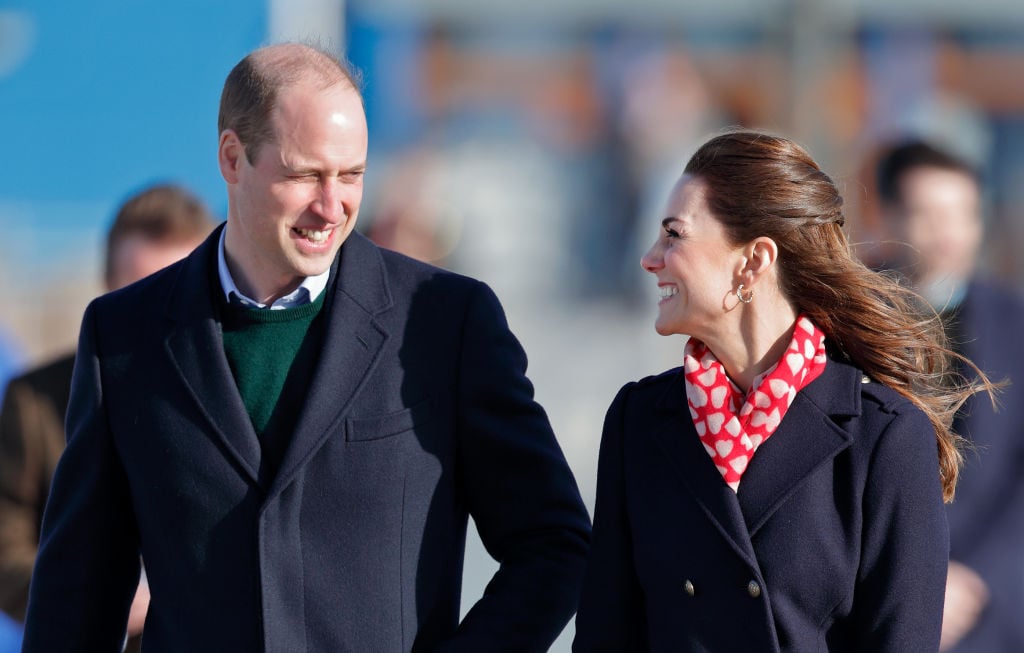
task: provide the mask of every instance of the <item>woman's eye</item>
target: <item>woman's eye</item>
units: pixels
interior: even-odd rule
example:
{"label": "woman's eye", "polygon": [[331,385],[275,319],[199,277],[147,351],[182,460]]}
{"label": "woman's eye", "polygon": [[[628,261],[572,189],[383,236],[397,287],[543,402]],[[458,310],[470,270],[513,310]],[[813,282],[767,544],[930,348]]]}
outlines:
{"label": "woman's eye", "polygon": [[670,239],[675,239],[680,237],[680,234],[675,230],[670,228],[666,228],[665,231],[666,237]]}

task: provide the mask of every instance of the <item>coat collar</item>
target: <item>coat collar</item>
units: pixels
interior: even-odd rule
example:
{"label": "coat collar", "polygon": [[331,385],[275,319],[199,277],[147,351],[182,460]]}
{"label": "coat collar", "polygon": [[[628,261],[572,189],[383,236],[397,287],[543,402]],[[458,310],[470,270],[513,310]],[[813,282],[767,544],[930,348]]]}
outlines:
{"label": "coat collar", "polygon": [[[307,397],[277,475],[264,490],[271,495],[278,493],[336,429],[368,374],[372,370],[389,335],[375,318],[393,305],[380,249],[355,231],[345,241],[334,264],[336,281],[326,289],[324,345],[313,373]],[[252,482],[257,483],[261,449],[225,356],[217,306],[216,251],[222,225],[180,265],[164,311],[173,324],[166,344],[177,371],[226,452]]]}
{"label": "coat collar", "polygon": [[798,393],[776,432],[756,452],[739,488],[737,495],[752,537],[794,490],[819,467],[828,463],[852,443],[853,435],[842,427],[846,418],[861,414],[861,393],[862,373],[852,366],[830,358],[823,375]]}
{"label": "coat collar", "polygon": [[675,470],[681,483],[697,502],[702,510],[740,557],[756,568],[757,564],[753,548],[736,495],[723,479],[700,442],[686,404],[683,378],[681,370],[670,385],[662,400],[663,405],[669,403],[676,404],[672,409],[664,410],[653,431],[653,439],[663,451],[667,460]]}
{"label": "coat collar", "polygon": [[726,484],[699,442],[686,402],[685,381],[680,369],[656,404],[661,418],[653,436],[673,462],[684,483],[710,518],[737,550],[746,557],[753,558],[751,538],[804,479],[820,466],[826,463],[852,443],[852,435],[843,428],[843,418],[859,415],[861,411],[861,371],[830,356],[825,370],[820,377],[799,392],[776,432],[758,449],[742,479],[738,493],[734,493]]}
{"label": "coat collar", "polygon": [[233,459],[250,481],[257,482],[260,459],[260,445],[228,364],[224,350],[213,277],[216,267],[216,250],[222,226],[214,230],[207,240],[187,257],[178,269],[165,306],[165,315],[173,321],[165,345],[179,376],[203,415],[212,427],[216,437],[228,457]]}
{"label": "coat collar", "polygon": [[364,382],[376,366],[389,335],[387,329],[375,318],[392,307],[393,302],[387,281],[386,269],[380,250],[361,234],[353,232],[345,241],[339,255],[337,280],[324,308],[327,319],[321,353],[311,379],[307,397],[281,465],[270,489],[270,497],[279,493],[330,437],[341,437],[343,420]]}

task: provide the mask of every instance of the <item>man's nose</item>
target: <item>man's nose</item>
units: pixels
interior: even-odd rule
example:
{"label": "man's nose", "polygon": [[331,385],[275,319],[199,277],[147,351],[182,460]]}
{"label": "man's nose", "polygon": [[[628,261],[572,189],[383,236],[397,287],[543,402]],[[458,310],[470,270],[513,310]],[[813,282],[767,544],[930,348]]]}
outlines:
{"label": "man's nose", "polygon": [[319,196],[316,200],[314,208],[317,214],[330,223],[339,223],[343,217],[342,192],[339,181],[332,178],[327,178],[320,183]]}

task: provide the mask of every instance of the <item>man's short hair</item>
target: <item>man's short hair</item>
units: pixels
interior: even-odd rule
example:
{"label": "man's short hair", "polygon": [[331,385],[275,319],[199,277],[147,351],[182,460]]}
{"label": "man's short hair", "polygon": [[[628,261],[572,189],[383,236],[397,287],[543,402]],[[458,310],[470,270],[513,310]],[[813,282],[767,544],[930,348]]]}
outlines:
{"label": "man's short hair", "polygon": [[214,221],[203,202],[182,187],[174,185],[158,185],[131,196],[119,209],[107,235],[105,269],[106,279],[112,279],[116,248],[126,239],[138,236],[149,242],[179,244],[204,238],[211,232]]}
{"label": "man's short hair", "polygon": [[947,151],[920,140],[913,140],[894,146],[883,152],[877,167],[877,183],[878,193],[883,202],[890,204],[899,204],[902,200],[901,183],[904,176],[912,170],[920,168],[934,168],[961,173],[972,179],[976,185],[981,186],[980,172],[970,163]]}
{"label": "man's short hair", "polygon": [[270,117],[280,89],[302,81],[312,81],[326,88],[338,83],[347,83],[362,99],[357,76],[348,63],[319,47],[303,44],[291,43],[270,46],[254,51],[242,59],[228,74],[222,92],[218,120],[218,134],[229,128],[234,131],[243,145],[247,159],[254,164],[260,147],[274,138]]}

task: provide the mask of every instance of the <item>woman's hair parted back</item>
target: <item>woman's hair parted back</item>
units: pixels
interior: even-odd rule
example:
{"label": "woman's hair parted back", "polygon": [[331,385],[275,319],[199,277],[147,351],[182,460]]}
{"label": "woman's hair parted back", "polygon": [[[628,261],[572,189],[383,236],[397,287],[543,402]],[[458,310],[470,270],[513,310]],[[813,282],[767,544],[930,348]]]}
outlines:
{"label": "woman's hair parted back", "polygon": [[[894,278],[870,270],[855,258],[843,229],[842,197],[832,180],[800,146],[784,138],[753,131],[737,131],[716,136],[700,147],[687,164],[685,172],[706,182],[708,206],[735,245],[763,236],[771,238],[779,247],[778,276],[781,289],[798,313],[806,314],[849,359],[872,378],[898,391],[926,413],[936,432],[944,498],[951,501],[962,460],[959,437],[951,429],[954,414],[972,393],[995,388],[983,373],[948,347],[941,322],[935,311],[925,312],[925,302]],[[978,374],[979,381],[972,384],[956,373],[958,359]]]}

